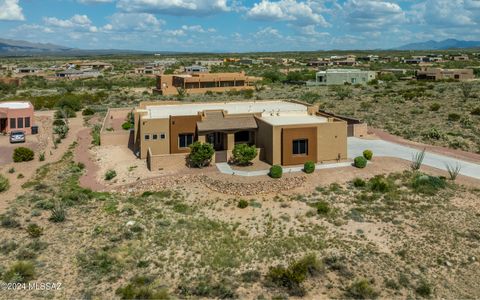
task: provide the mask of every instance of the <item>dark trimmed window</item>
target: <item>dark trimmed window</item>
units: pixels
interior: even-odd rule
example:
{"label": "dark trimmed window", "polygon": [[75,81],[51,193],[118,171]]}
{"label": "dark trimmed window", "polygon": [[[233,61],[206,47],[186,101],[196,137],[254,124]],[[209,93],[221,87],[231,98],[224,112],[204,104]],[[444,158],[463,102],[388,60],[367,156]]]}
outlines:
{"label": "dark trimmed window", "polygon": [[239,143],[240,142],[250,142],[250,132],[248,131],[239,131],[234,134],[234,138],[235,142]]}
{"label": "dark trimmed window", "polygon": [[10,129],[16,129],[16,118],[10,118]]}
{"label": "dark trimmed window", "polygon": [[150,141],[150,134],[145,134],[144,136],[144,140],[148,141],[149,139]]}
{"label": "dark trimmed window", "polygon": [[166,134],[164,133],[160,133],[160,138],[161,140],[166,139]]}
{"label": "dark trimmed window", "polygon": [[29,128],[30,126],[30,117],[25,117],[25,128]]}
{"label": "dark trimmed window", "polygon": [[152,134],[152,140],[157,140],[158,139],[158,135],[156,134]]}
{"label": "dark trimmed window", "polygon": [[17,118],[17,127],[19,128],[23,128],[23,118]]}
{"label": "dark trimmed window", "polygon": [[189,133],[185,134],[179,134],[179,148],[186,148],[190,146],[193,142],[193,135],[192,133]]}
{"label": "dark trimmed window", "polygon": [[292,153],[295,155],[308,155],[308,140],[306,139],[301,139],[297,140],[293,140],[293,146]]}

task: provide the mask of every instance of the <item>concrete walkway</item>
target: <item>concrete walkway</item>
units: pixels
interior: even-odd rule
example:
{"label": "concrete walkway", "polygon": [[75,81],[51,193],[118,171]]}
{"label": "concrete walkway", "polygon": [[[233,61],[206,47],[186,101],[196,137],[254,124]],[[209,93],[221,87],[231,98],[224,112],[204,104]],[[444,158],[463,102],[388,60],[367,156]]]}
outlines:
{"label": "concrete walkway", "polygon": [[[357,156],[361,156],[364,150],[369,149],[373,151],[374,157],[393,157],[411,161],[413,156],[421,150],[382,140],[369,140],[350,137],[348,140],[348,157],[353,160]],[[469,177],[480,179],[480,165],[474,163],[461,160],[447,156],[429,152],[426,152],[423,162],[424,165],[447,171],[446,165],[455,166],[459,165],[461,167],[460,174]],[[216,163],[217,168],[221,173],[226,174],[244,176],[261,176],[268,175],[269,170],[248,171],[234,170],[226,163]],[[341,162],[343,163],[321,164],[317,164],[315,169],[327,169],[351,166],[351,162]],[[304,166],[296,166],[294,167],[283,167],[283,173],[301,172]]]}
{"label": "concrete walkway", "polygon": [[[361,156],[364,150],[369,149],[373,151],[374,157],[393,157],[411,161],[413,156],[420,151],[420,150],[401,145],[395,143],[382,140],[369,140],[350,137],[348,140],[348,157],[352,159],[357,156]],[[478,179],[480,179],[480,165],[474,163],[461,160],[447,156],[429,152],[425,152],[425,156],[423,162],[424,165],[447,171],[446,165],[455,166],[459,165],[461,167],[460,174],[466,176]]]}

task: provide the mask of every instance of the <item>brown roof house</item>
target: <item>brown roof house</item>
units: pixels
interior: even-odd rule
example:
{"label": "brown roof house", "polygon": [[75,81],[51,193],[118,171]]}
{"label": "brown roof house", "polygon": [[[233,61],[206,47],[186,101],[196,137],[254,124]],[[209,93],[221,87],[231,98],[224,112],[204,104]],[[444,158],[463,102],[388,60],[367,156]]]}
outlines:
{"label": "brown roof house", "polygon": [[177,95],[179,90],[183,90],[190,94],[204,93],[208,91],[217,92],[223,92],[231,90],[240,90],[253,89],[254,82],[260,78],[247,76],[242,72],[237,73],[198,73],[190,74],[168,75],[161,75],[157,76],[156,88],[152,91],[165,95]]}
{"label": "brown roof house", "polygon": [[416,76],[417,80],[443,80],[447,79],[466,80],[474,79],[475,77],[472,69],[444,69],[438,68],[422,67],[418,72],[417,70]]}
{"label": "brown roof house", "polygon": [[347,158],[347,121],[318,112],[318,107],[294,101],[244,101],[242,102],[210,103],[187,103],[143,102],[134,111],[135,126],[134,131],[134,151],[138,157],[147,160],[147,164],[152,171],[162,167],[160,157],[168,155],[183,154],[190,152],[189,145],[196,141],[211,143],[216,151],[215,162],[224,162],[228,160],[236,143],[245,143],[256,146],[260,152],[258,158],[270,164],[297,165],[310,161],[316,162],[333,161]]}

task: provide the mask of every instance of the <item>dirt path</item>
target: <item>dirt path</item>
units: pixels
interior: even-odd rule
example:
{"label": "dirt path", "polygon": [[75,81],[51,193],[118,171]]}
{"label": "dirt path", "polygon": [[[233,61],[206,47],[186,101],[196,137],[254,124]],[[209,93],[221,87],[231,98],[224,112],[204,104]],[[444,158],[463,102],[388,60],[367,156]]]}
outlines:
{"label": "dirt path", "polygon": [[400,137],[388,133],[382,130],[374,128],[369,128],[369,132],[375,135],[379,138],[383,140],[396,143],[414,148],[421,150],[425,148],[427,151],[439,154],[445,155],[459,159],[476,163],[480,163],[480,154],[453,149],[439,146],[429,145],[412,141],[407,140]]}
{"label": "dirt path", "polygon": [[93,157],[89,150],[92,144],[91,145],[92,138],[90,134],[90,128],[85,128],[77,133],[78,146],[75,151],[75,160],[84,164],[85,166],[85,171],[84,176],[80,177],[79,181],[79,185],[85,188],[89,188],[95,191],[101,191],[105,190],[105,186],[97,181],[96,177],[99,170],[98,165],[93,161]]}

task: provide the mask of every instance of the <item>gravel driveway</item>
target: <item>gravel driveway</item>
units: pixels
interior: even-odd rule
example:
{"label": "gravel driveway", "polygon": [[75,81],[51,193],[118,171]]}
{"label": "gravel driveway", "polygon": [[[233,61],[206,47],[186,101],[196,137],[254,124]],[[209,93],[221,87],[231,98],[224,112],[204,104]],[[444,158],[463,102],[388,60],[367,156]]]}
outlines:
{"label": "gravel driveway", "polygon": [[[348,137],[348,157],[352,159],[357,156],[361,156],[363,151],[367,149],[373,150],[374,156],[385,157],[395,157],[411,161],[414,154],[420,152],[419,150],[383,140],[371,140],[361,139],[353,137]],[[424,165],[437,168],[443,170],[447,170],[446,165],[456,166],[458,163],[461,167],[460,174],[466,176],[478,179],[480,179],[480,165],[450,157],[430,152],[426,152],[423,162]]]}

